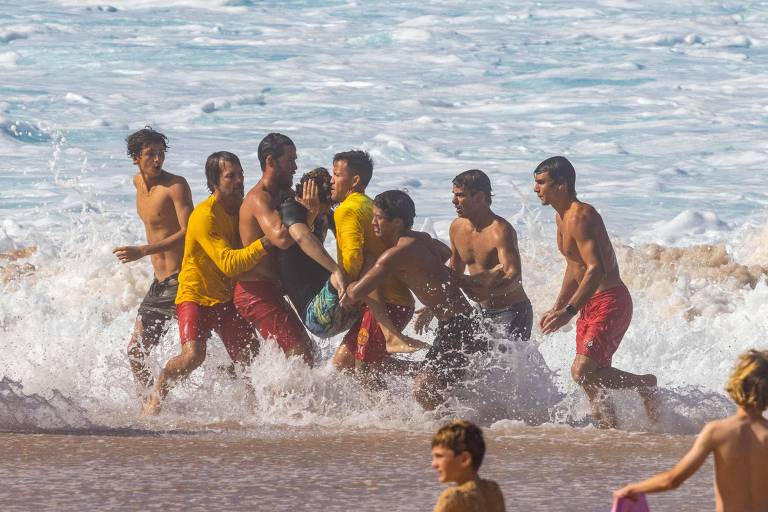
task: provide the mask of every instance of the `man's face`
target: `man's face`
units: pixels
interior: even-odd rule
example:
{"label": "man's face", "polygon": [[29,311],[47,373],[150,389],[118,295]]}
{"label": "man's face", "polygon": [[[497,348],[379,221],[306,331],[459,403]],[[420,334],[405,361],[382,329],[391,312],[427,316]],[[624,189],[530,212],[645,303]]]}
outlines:
{"label": "man's face", "polygon": [[464,189],[464,188],[454,185],[452,190],[453,196],[452,202],[456,210],[458,217],[472,217],[479,207],[485,201],[483,192],[477,192],[473,193]]}
{"label": "man's face", "polygon": [[551,179],[548,172],[542,172],[534,175],[535,184],[534,189],[540,200],[542,205],[549,205],[554,195],[558,189],[558,184]]}
{"label": "man's face", "polygon": [[240,165],[227,161],[220,162],[220,173],[218,182],[215,187],[215,190],[218,194],[220,198],[242,200],[244,196],[244,172]]}
{"label": "man's face", "polygon": [[165,146],[161,143],[153,143],[143,146],[140,155],[133,157],[133,161],[139,168],[142,175],[148,178],[157,178],[162,171],[165,155]]}
{"label": "man's face", "polygon": [[290,145],[283,146],[283,154],[277,158],[273,158],[273,165],[280,187],[286,189],[291,188],[293,181],[293,177],[297,168],[296,163],[297,155],[295,146]]}
{"label": "man's face", "polygon": [[372,225],[374,234],[378,237],[387,240],[394,238],[394,236],[402,226],[402,222],[398,219],[392,220],[388,219],[384,211],[374,205],[373,210]]}
{"label": "man's face", "polygon": [[447,447],[441,446],[436,446],[432,448],[432,468],[436,470],[439,483],[444,483],[457,481],[466,466],[467,452],[456,455],[453,450]]}
{"label": "man's face", "polygon": [[355,183],[354,182],[356,177],[349,170],[347,162],[339,159],[338,161],[334,162],[331,183],[331,200],[335,203],[340,203],[353,191]]}

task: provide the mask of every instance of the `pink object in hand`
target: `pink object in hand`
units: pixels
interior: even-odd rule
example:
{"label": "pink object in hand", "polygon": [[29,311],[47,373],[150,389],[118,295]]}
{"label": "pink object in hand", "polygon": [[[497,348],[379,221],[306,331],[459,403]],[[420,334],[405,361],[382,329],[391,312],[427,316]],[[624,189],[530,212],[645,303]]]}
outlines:
{"label": "pink object in hand", "polygon": [[613,506],[611,512],[650,512],[644,492],[636,495],[636,502],[626,497],[621,497],[613,503]]}

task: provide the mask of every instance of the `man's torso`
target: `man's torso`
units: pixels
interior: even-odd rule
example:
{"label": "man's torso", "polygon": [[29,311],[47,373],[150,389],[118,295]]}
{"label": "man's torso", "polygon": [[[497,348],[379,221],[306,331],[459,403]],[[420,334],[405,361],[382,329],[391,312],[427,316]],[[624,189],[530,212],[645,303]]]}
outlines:
{"label": "man's torso", "polygon": [[[176,233],[181,229],[175,207],[170,194],[170,187],[182,179],[164,171],[160,182],[148,190],[140,174],[135,175],[133,181],[136,188],[136,204],[137,212],[144,225],[148,244],[152,244],[162,240]],[[183,242],[181,242],[164,251],[150,255],[156,279],[162,280],[180,270],[183,253]]]}
{"label": "man's torso", "polygon": [[579,270],[576,279],[580,284],[583,279],[587,268],[573,233],[578,229],[586,229],[590,238],[596,246],[596,250],[603,263],[605,274],[595,293],[613,288],[622,284],[615,254],[602,219],[593,207],[585,203],[577,202],[566,213],[562,219],[556,214],[558,248],[569,263],[575,266]]}
{"label": "man's torso", "polygon": [[[254,199],[266,203],[275,211],[279,206],[280,197],[276,197],[264,188],[263,184],[260,180],[248,193],[241,206],[239,218],[239,232],[243,245],[247,245],[264,236],[264,230],[260,225],[253,210],[252,205]],[[277,282],[277,263],[275,254],[270,254],[265,257],[252,269],[238,276],[238,281],[268,281]]]}

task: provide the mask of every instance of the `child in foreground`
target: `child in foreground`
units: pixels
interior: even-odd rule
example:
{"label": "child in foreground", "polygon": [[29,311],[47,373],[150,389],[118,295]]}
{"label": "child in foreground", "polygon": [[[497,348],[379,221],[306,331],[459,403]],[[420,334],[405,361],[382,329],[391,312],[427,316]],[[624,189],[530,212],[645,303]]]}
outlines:
{"label": "child in foreground", "polygon": [[715,494],[717,511],[755,512],[768,510],[768,421],[761,415],[768,405],[768,351],[751,350],[741,355],[725,389],[738,407],[735,415],[706,424],[691,449],[672,470],[661,473],[646,480],[628,485],[614,492],[614,499],[624,496],[632,498],[639,493],[650,493],[675,489],[698,470],[710,453],[714,451],[715,463]]}
{"label": "child in foreground", "polygon": [[440,483],[456,482],[456,486],[446,489],[440,496],[434,510],[436,512],[505,512],[505,507],[502,492],[496,482],[480,478],[478,472],[485,453],[485,444],[481,429],[471,423],[460,419],[447,424],[438,430],[432,439],[432,467],[438,472],[438,479]]}

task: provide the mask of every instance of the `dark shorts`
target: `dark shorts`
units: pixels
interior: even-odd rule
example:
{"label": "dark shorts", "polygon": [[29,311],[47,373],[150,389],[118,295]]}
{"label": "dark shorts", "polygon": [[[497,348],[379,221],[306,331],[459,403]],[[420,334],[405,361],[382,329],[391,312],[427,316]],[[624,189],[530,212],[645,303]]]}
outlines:
{"label": "dark shorts", "polygon": [[532,332],[533,316],[533,311],[531,303],[529,299],[507,307],[495,310],[483,309],[481,311],[483,319],[489,324],[489,328],[498,335],[502,336],[506,339],[519,339],[525,341],[529,340]]}
{"label": "dark shorts", "polygon": [[144,323],[155,322],[159,320],[163,322],[167,321],[176,316],[176,309],[175,300],[178,288],[178,272],[167,277],[161,281],[155,278],[140,305],[138,311],[138,315]]}
{"label": "dark shorts", "polygon": [[[355,353],[356,359],[368,363],[377,363],[383,361],[388,354],[386,350],[386,341],[383,333],[373,313],[365,306],[361,319],[352,326],[343,339],[343,343],[350,351]],[[408,323],[413,315],[415,309],[411,306],[406,306],[391,304],[385,304],[387,314],[395,327],[402,330]]]}
{"label": "dark shorts", "polygon": [[469,361],[467,355],[488,350],[488,342],[480,331],[480,325],[476,318],[471,316],[459,315],[448,320],[438,322],[434,343],[426,355],[423,370],[434,373],[445,385],[455,383],[463,377]]}
{"label": "dark shorts", "polygon": [[299,346],[305,345],[308,340],[304,326],[293,309],[287,302],[276,284],[268,281],[249,281],[237,283],[234,290],[234,297],[233,301],[239,314],[256,328],[263,339],[273,339],[284,352]]}
{"label": "dark shorts", "polygon": [[616,351],[631,322],[633,311],[633,303],[628,290],[624,284],[594,294],[586,305],[581,309],[579,318],[576,323],[576,353],[588,357],[597,363],[601,367],[607,367],[611,365],[613,355]]}
{"label": "dark shorts", "polygon": [[182,345],[190,341],[199,341],[206,342],[214,331],[219,335],[228,353],[233,361],[244,361],[244,358],[255,353],[258,346],[258,339],[248,322],[238,314],[234,305],[230,302],[217,304],[213,306],[203,306],[193,302],[181,302],[177,307],[180,338]]}

